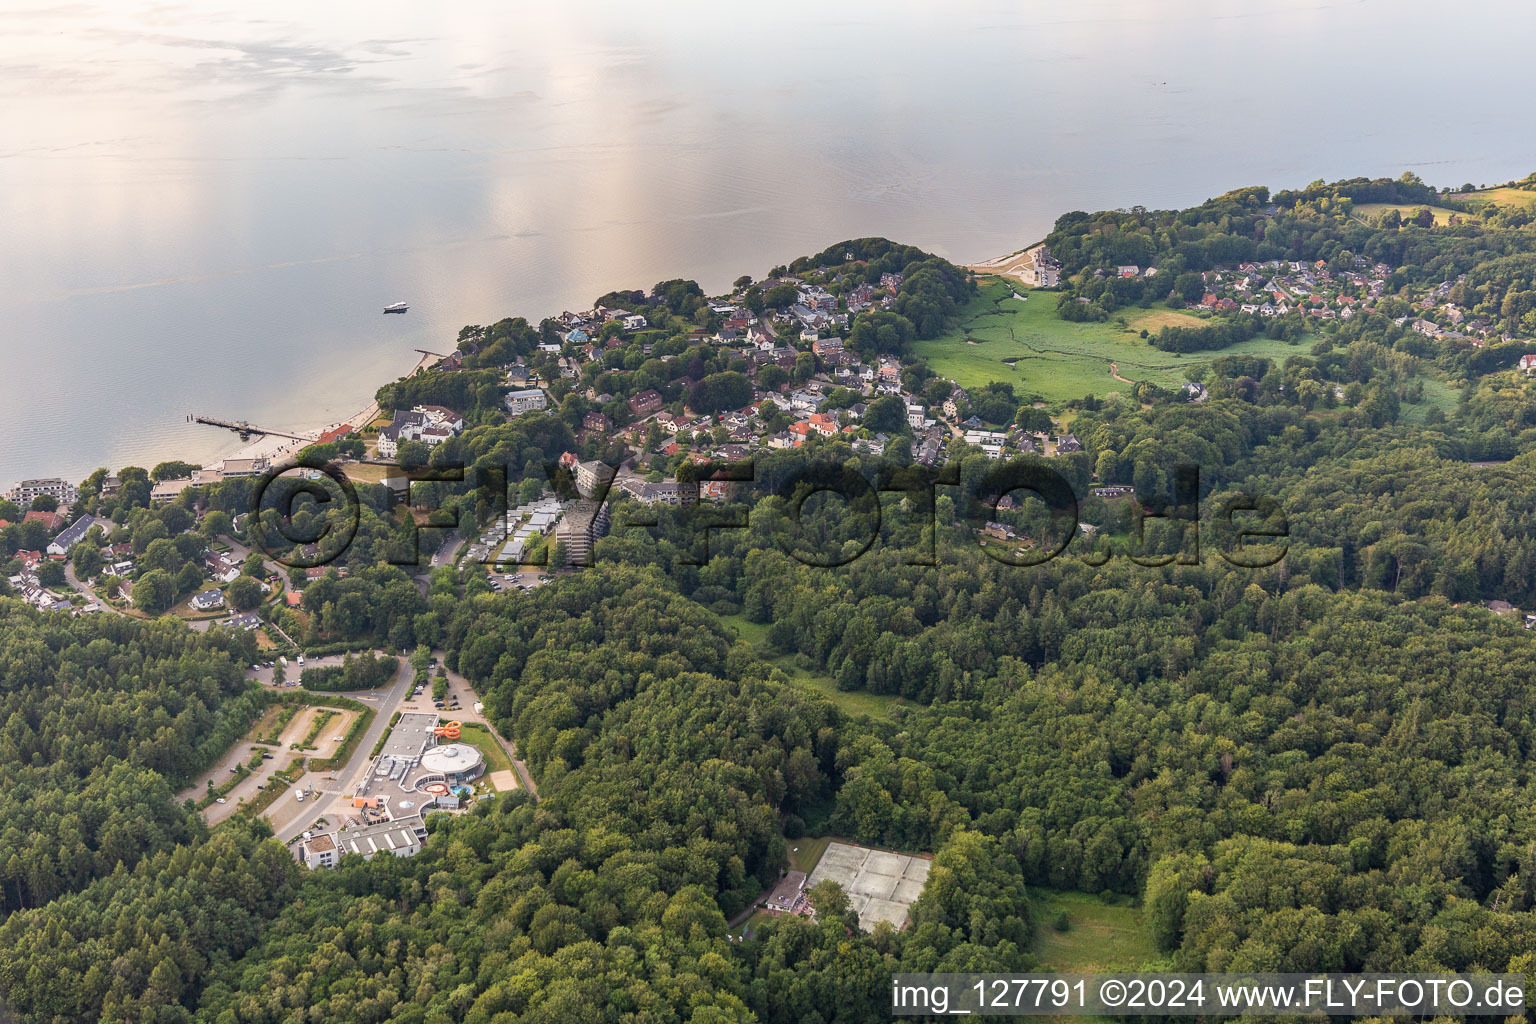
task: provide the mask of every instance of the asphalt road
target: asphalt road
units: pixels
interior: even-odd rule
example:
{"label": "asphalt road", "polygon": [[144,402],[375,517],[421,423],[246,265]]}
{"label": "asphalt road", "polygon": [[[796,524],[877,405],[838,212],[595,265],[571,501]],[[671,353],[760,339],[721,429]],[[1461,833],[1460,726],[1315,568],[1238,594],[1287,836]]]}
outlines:
{"label": "asphalt road", "polygon": [[89,587],[79,580],[71,560],[64,561],[66,580],[75,591],[85,597],[89,605],[99,612],[109,612],[115,614],[122,614],[122,613],[103,602]]}
{"label": "asphalt road", "polygon": [[299,803],[292,789],[277,799],[265,816],[272,825],[277,838],[284,842],[294,839],[321,817],[326,817],[333,828],[349,811],[352,795],[371,761],[372,750],[389,726],[391,717],[414,686],[416,677],[414,667],[405,659],[401,659],[401,667],[395,681],[388,689],[340,694],[356,699],[375,710],[375,717],[345,766],[334,773],[307,773],[300,781],[300,787],[316,793]]}

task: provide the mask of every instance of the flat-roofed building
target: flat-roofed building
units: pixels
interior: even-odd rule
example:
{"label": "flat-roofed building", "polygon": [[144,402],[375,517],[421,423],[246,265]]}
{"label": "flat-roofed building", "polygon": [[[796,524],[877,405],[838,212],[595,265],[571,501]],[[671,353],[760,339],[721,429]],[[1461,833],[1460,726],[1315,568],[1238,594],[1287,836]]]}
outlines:
{"label": "flat-roofed building", "polygon": [[567,561],[571,564],[584,567],[592,563],[592,549],[598,539],[607,534],[609,523],[608,504],[589,500],[576,501],[556,527],[555,535],[558,543],[564,546]]}
{"label": "flat-roofed building", "polygon": [[412,817],[345,831],[337,834],[337,841],[343,855],[356,852],[368,860],[377,854],[385,853],[400,857],[410,857],[420,851],[425,842],[427,834],[422,818]]}
{"label": "flat-roofed building", "polygon": [[581,495],[586,498],[594,498],[602,496],[600,492],[605,494],[615,475],[615,469],[597,460],[578,463],[576,470],[576,486]]}
{"label": "flat-roofed building", "polygon": [[339,851],[334,838],[329,832],[312,835],[300,843],[299,850],[299,861],[310,869],[335,867],[339,857]]}
{"label": "flat-roofed building", "polygon": [[61,504],[73,504],[78,498],[77,488],[62,478],[36,478],[21,481],[5,496],[25,509],[37,496],[46,495],[56,498]]}
{"label": "flat-roofed building", "polygon": [[410,712],[405,712],[390,730],[380,751],[380,756],[415,763],[434,740],[434,732],[439,720],[437,714]]}
{"label": "flat-roofed building", "polygon": [[529,412],[542,410],[547,407],[547,396],[540,388],[513,390],[506,396],[505,403],[510,415],[516,416]]}

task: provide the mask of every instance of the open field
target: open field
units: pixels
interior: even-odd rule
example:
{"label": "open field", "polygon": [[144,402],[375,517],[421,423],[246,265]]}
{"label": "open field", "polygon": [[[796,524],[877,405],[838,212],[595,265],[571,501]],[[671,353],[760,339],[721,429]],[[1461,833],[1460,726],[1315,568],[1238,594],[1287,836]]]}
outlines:
{"label": "open field", "polygon": [[1430,408],[1438,408],[1448,417],[1456,410],[1460,399],[1460,391],[1446,382],[1437,378],[1423,376],[1424,396],[1423,401],[1415,405],[1403,404],[1401,408],[1404,421],[1421,424]]}
{"label": "open field", "polygon": [[1203,321],[1193,315],[1160,307],[1122,310],[1127,326],[1115,322],[1075,323],[1060,320],[1055,313],[1056,293],[1032,292],[1022,301],[1013,297],[1012,285],[995,279],[984,283],[966,318],[956,330],[940,338],[916,343],[913,350],[936,373],[970,389],[996,380],[1014,383],[1017,394],[1036,394],[1050,402],[1067,402],[1087,396],[1129,391],[1132,385],[1111,376],[1110,363],[1117,363],[1119,375],[1133,382],[1147,381],[1173,389],[1200,373],[1200,367],[1217,357],[1236,354],[1258,355],[1281,361],[1292,355],[1305,354],[1306,347],[1259,337],[1218,351],[1181,354],[1160,352],[1138,336],[1141,328],[1152,332],[1167,324],[1189,325]]}
{"label": "open field", "polygon": [[768,625],[749,622],[741,615],[721,616],[722,621],[735,628],[742,639],[756,648],[759,657],[784,673],[793,685],[823,695],[848,714],[856,716],[865,715],[879,719],[889,719],[891,707],[898,705],[913,708],[919,707],[914,703],[899,697],[873,694],[861,691],[843,691],[838,689],[834,679],[826,675],[807,671],[795,665],[793,655],[780,653],[767,641]]}
{"label": "open field", "polygon": [[[1423,204],[1406,204],[1366,203],[1354,205],[1353,210],[1354,216],[1369,224],[1374,224],[1381,214],[1390,209],[1395,209],[1406,219],[1419,209],[1424,208]],[[1429,206],[1434,216],[1434,223],[1436,227],[1448,225],[1450,216],[1467,217],[1467,215],[1443,207]]]}
{"label": "open field", "polygon": [[1536,205],[1536,191],[1506,187],[1497,188],[1458,194],[1452,198],[1465,200],[1471,203],[1491,203],[1502,206],[1529,206]]}
{"label": "open field", "polygon": [[[1129,905],[1110,905],[1088,894],[1033,888],[1030,892],[1039,924],[1033,952],[1045,966],[1063,972],[1099,972],[1143,970],[1159,956],[1143,926],[1140,909]],[[1070,926],[1066,932],[1057,932],[1052,924],[1061,913],[1066,914]]]}
{"label": "open field", "polygon": [[362,483],[375,484],[382,483],[391,467],[368,463],[346,463],[344,467],[344,474],[351,480]]}
{"label": "open field", "polygon": [[1156,333],[1164,327],[1198,328],[1206,322],[1194,314],[1178,310],[1153,308],[1153,309],[1128,311],[1127,324],[1131,331],[1138,332],[1144,329],[1151,333]]}

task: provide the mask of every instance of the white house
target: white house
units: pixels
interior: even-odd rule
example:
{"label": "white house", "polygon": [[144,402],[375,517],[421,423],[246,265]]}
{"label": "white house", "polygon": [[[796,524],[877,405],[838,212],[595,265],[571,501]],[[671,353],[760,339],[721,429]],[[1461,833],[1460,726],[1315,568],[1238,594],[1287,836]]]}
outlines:
{"label": "white house", "polygon": [[83,515],[70,526],[58,534],[49,544],[47,548],[47,553],[52,556],[65,557],[73,546],[83,540],[93,524],[91,516]]}
{"label": "white house", "polygon": [[533,411],[544,410],[547,406],[547,395],[540,389],[513,390],[506,396],[505,403],[510,414],[514,416]]}

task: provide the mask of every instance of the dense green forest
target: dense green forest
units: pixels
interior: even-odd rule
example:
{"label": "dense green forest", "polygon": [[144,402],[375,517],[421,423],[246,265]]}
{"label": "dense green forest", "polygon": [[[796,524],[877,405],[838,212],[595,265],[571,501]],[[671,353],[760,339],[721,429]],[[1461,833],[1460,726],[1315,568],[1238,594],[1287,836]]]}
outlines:
{"label": "dense green forest", "polygon": [[[1292,356],[1221,355],[1210,362],[1199,403],[1151,387],[1044,411],[1008,387],[978,388],[970,400],[992,420],[1048,429],[1066,415],[1083,451],[1020,463],[1064,482],[1079,520],[1057,558],[1015,565],[979,529],[997,516],[1044,551],[1059,519],[1036,501],[1004,511],[982,502],[997,464],[955,439],[942,481],[896,443],[878,460],[834,438],[764,455],[724,503],[661,511],[656,527],[629,527],[623,498],[594,567],[528,592],[493,593],[479,567],[440,568],[418,581],[398,551],[420,541],[380,488],[360,486],[356,543],[305,591],[304,643],[439,648],[525,759],[539,786],[431,819],[424,852],[305,873],[260,823],[238,818],[211,831],[172,795],[228,748],[260,710],[240,671],[257,655],[246,634],[195,634],[176,621],[47,617],[0,598],[1,797],[8,812],[0,864],[0,998],[23,1021],[389,1022],[862,1022],[888,1019],[892,972],[1042,967],[1037,889],[1074,890],[1137,906],[1159,970],[1529,970],[1536,966],[1536,633],[1485,605],[1536,608],[1536,385],[1513,367],[1525,344],[1434,342],[1382,313],[1292,331]],[[1455,301],[1517,331],[1530,315],[1532,228],[1483,207],[1450,228],[1354,219],[1354,203],[1454,203],[1413,179],[1234,192],[1189,211],[1067,214],[1049,239],[1069,278],[1062,295],[1095,316],[1178,293],[1180,277],[1239,259],[1365,257],[1390,263],[1398,286],[1454,281]],[[468,372],[415,376],[383,390],[385,404],[443,403],[466,409],[467,430],[430,453],[430,466],[469,465],[466,480],[418,484],[412,500],[456,513],[464,536],[499,512],[487,478],[533,495],[590,410],[570,383],[552,415],[500,418],[496,365],[536,353],[545,328],[510,319],[460,336]],[[907,928],[860,933],[840,890],[815,890],[816,918],[779,917],[742,938],[727,926],[789,865],[791,842],[824,835],[935,857]],[[670,281],[598,300],[644,308],[658,333],[613,347],[579,382],[623,397],[653,386],[670,402],[734,403],[742,368],[686,339],[715,318],[696,284]],[[893,309],[856,318],[850,340],[863,352],[897,351],[947,324],[971,285],[945,261],[868,238],[781,267],[843,289],[902,273]],[[121,541],[174,575],[250,501],[242,480],[209,489],[204,524],[190,536],[191,500],[153,508],[137,472],[109,499],[85,492]],[[1283,556],[1244,568],[1221,510],[1245,494],[1284,520]],[[1160,340],[1169,352],[1240,339],[1257,324],[1236,314]],[[340,521],[334,508],[257,516],[289,539]],[[1168,277],[1094,277],[1114,264],[1157,264]],[[1198,509],[1180,505],[1181,466],[1199,470]],[[25,523],[0,536],[8,554],[38,538]],[[883,715],[853,714],[846,696],[881,702]],[[1091,494],[1108,482],[1135,487],[1135,499]],[[911,363],[904,384],[921,391],[931,375]]]}

